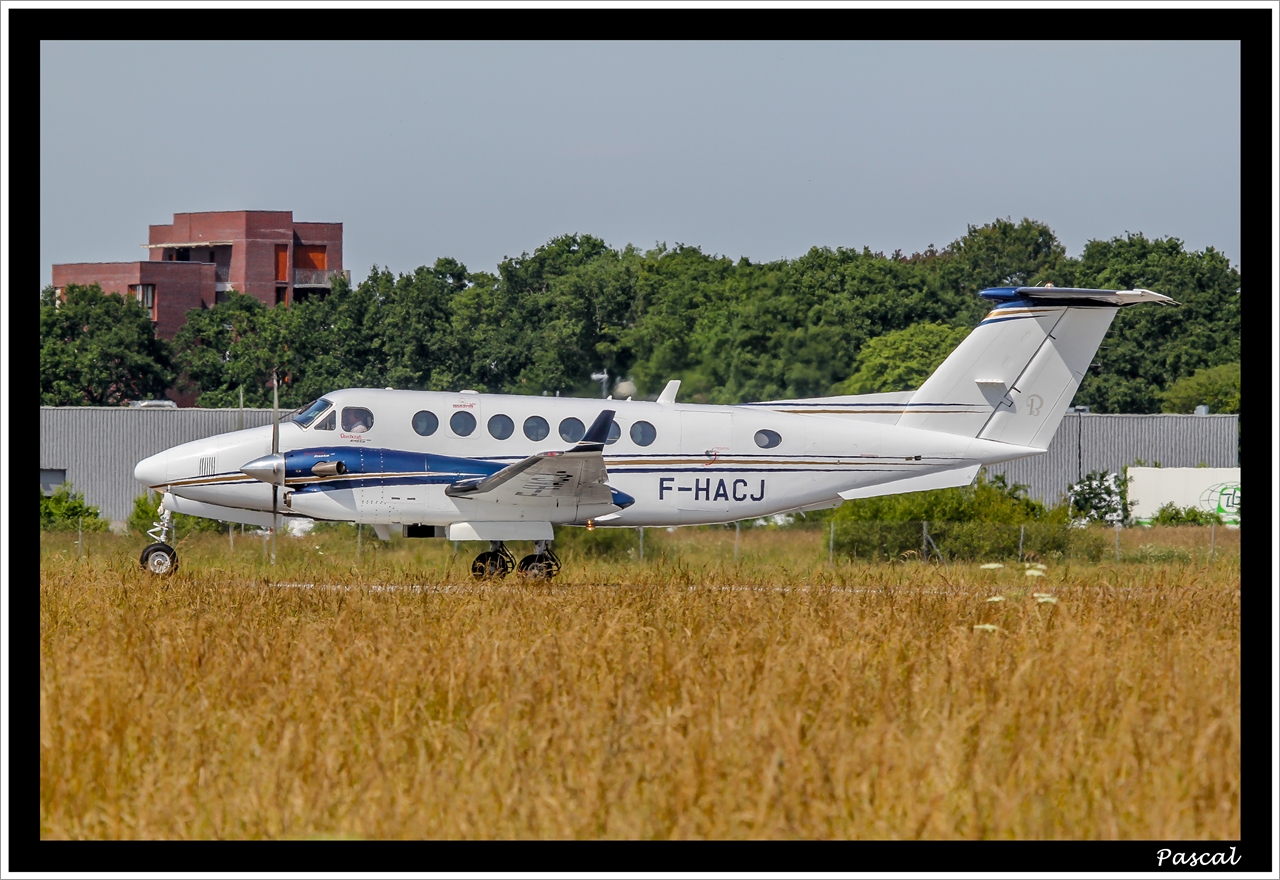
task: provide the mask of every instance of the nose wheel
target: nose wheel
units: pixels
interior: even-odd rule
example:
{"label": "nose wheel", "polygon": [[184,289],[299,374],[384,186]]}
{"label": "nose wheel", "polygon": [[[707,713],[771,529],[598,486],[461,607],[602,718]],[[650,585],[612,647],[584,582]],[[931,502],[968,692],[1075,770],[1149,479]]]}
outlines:
{"label": "nose wheel", "polygon": [[169,544],[157,542],[149,545],[143,550],[140,559],[141,567],[153,575],[162,576],[169,575],[178,568],[178,557],[175,550]]}

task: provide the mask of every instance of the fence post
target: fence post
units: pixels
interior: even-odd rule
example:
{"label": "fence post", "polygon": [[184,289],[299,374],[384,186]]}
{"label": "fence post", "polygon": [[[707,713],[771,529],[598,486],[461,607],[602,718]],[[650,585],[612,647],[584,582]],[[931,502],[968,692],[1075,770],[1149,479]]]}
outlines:
{"label": "fence post", "polygon": [[234,535],[235,523],[228,523],[229,527],[228,531],[229,537],[230,550],[233,554],[234,550]]}
{"label": "fence post", "polygon": [[830,523],[829,552],[829,565],[834,566],[834,542],[835,522],[833,517]]}
{"label": "fence post", "polygon": [[[362,543],[362,524],[357,522],[357,562],[359,563],[361,555]],[[455,544],[455,553],[456,551],[456,542]]]}
{"label": "fence post", "polygon": [[1024,545],[1025,535],[1025,524],[1022,524],[1020,532],[1019,548],[1018,559],[1020,563],[1023,562]]}
{"label": "fence post", "polygon": [[639,526],[639,558],[642,562],[644,558],[644,528]]}
{"label": "fence post", "polygon": [[1118,521],[1115,525],[1115,539],[1116,557],[1117,561],[1121,561],[1120,540],[1120,535],[1121,525]]}
{"label": "fence post", "polygon": [[82,531],[83,517],[79,517],[78,520],[77,536],[78,556],[83,559],[84,556],[83,541]]}
{"label": "fence post", "polygon": [[741,522],[735,521],[735,532],[734,555],[735,564],[738,560],[739,554],[740,524]]}
{"label": "fence post", "polygon": [[922,561],[928,561],[928,540],[927,521],[922,521],[922,548],[921,557]]}

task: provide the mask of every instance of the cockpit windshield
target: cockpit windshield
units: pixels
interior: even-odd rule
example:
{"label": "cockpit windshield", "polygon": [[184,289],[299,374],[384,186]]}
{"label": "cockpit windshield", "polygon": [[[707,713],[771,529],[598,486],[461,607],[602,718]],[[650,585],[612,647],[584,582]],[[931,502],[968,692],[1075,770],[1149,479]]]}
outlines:
{"label": "cockpit windshield", "polygon": [[332,405],[327,399],[318,399],[293,416],[292,420],[303,428],[309,427],[314,420]]}

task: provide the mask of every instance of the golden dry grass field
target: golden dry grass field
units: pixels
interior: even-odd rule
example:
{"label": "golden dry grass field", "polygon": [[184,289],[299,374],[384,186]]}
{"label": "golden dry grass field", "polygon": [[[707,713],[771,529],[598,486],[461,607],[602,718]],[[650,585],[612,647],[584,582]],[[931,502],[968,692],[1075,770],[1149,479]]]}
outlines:
{"label": "golden dry grass field", "polygon": [[264,564],[262,539],[195,534],[180,541],[181,569],[169,580],[156,580],[137,569],[138,539],[93,535],[80,559],[73,534],[42,537],[40,580],[40,821],[44,838],[825,838],[1214,839],[1240,836],[1240,533],[1219,530],[1212,560],[1205,529],[1124,532],[1126,557],[1149,560],[1050,565],[1039,578],[1017,566],[827,563],[825,532],[744,529],[735,563],[733,530],[647,531],[646,560],[565,552],[565,573],[552,583],[474,583],[465,572],[476,546],[430,541],[363,542],[359,562],[348,530],[280,540],[276,566]]}

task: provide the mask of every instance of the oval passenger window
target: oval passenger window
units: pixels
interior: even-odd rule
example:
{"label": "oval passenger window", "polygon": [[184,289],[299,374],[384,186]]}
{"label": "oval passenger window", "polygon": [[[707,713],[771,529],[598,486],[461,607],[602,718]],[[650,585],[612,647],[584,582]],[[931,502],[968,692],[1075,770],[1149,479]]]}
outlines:
{"label": "oval passenger window", "polygon": [[656,430],[652,424],[645,421],[640,421],[633,424],[630,430],[630,436],[633,442],[640,446],[649,446],[656,440]]}
{"label": "oval passenger window", "polygon": [[779,445],[782,439],[779,433],[769,430],[761,430],[756,432],[754,439],[758,447],[765,448],[773,448]]}
{"label": "oval passenger window", "polygon": [[413,416],[412,425],[416,433],[422,436],[429,436],[435,433],[440,425],[437,416],[433,413],[429,411],[420,411]]}
{"label": "oval passenger window", "polygon": [[564,441],[575,443],[579,441],[585,433],[585,428],[582,422],[576,418],[571,417],[562,420],[559,426],[559,434]]}
{"label": "oval passenger window", "polygon": [[492,417],[488,420],[488,431],[495,439],[504,440],[510,437],[514,430],[514,424],[512,419],[508,416],[504,414],[499,414]]}
{"label": "oval passenger window", "polygon": [[531,416],[525,420],[523,427],[523,431],[526,437],[532,441],[540,441],[546,438],[549,433],[549,426],[546,420],[539,416]]}
{"label": "oval passenger window", "polygon": [[621,435],[621,431],[620,427],[616,421],[612,421],[610,425],[609,432],[606,441],[606,445],[611,445],[617,442]]}
{"label": "oval passenger window", "polygon": [[374,419],[372,413],[366,408],[347,407],[342,410],[342,430],[351,433],[363,433],[369,430],[373,425]]}
{"label": "oval passenger window", "polygon": [[459,436],[469,436],[475,429],[477,423],[475,417],[469,412],[465,410],[458,410],[450,417],[450,426],[452,431]]}

